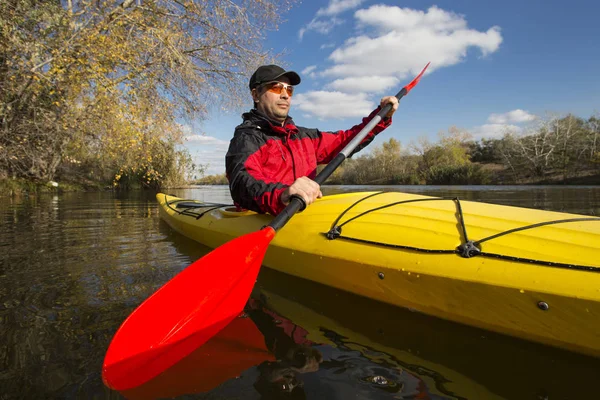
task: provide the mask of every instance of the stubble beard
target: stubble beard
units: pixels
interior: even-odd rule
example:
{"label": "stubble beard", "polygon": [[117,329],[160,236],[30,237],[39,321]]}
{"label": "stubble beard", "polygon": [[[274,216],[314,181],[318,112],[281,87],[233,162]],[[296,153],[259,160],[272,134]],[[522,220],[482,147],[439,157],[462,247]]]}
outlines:
{"label": "stubble beard", "polygon": [[270,118],[281,123],[282,123],[287,119],[288,115],[288,109],[282,110],[275,106],[272,109],[268,110],[270,112],[266,115]]}
{"label": "stubble beard", "polygon": [[287,109],[285,110],[277,110],[276,109],[275,114],[278,118],[278,119],[282,121],[282,122],[286,120],[288,115],[288,111]]}

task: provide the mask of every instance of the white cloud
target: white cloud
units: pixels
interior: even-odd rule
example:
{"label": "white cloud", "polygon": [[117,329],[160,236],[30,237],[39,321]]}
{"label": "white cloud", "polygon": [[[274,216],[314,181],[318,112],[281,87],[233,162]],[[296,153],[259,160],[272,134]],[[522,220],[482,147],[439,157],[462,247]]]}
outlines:
{"label": "white cloud", "polygon": [[303,74],[308,74],[315,70],[316,69],[316,65],[312,65],[305,68],[300,72]]}
{"label": "white cloud", "polygon": [[336,15],[348,10],[356,8],[364,2],[364,0],[331,0],[326,8],[320,8],[317,12],[316,16],[331,16]]}
{"label": "white cloud", "polygon": [[227,145],[230,143],[229,142],[213,137],[205,135],[200,134],[196,134],[194,135],[190,135],[185,137],[186,142],[196,142],[203,145]]}
{"label": "white cloud", "polygon": [[348,94],[340,92],[316,91],[300,94],[294,97],[295,108],[322,119],[329,118],[337,118],[341,119],[351,117],[363,117],[368,115],[376,106],[374,102],[370,101],[365,93],[353,94]]}
{"label": "white cloud", "polygon": [[488,121],[493,124],[521,123],[534,121],[538,117],[525,111],[520,109],[517,109],[506,113],[500,114],[493,113],[489,116]]}
{"label": "white cloud", "polygon": [[[415,77],[427,63],[431,61],[427,74],[439,68],[457,64],[465,60],[469,51],[476,50],[483,56],[496,52],[503,40],[499,26],[494,26],[483,32],[469,28],[466,17],[434,6],[426,10],[418,10],[385,5],[374,5],[367,8],[357,10],[354,14],[355,31],[361,33],[349,38],[329,55],[330,66],[326,68],[318,67],[318,76],[330,80],[323,86],[333,93],[327,97],[323,91],[303,93],[304,98],[311,98],[314,104],[303,104],[303,111],[323,118],[339,116],[328,104],[331,97],[336,96],[341,100],[346,94],[359,92],[369,95],[382,92],[396,86],[401,82]],[[304,29],[303,33],[309,30],[319,31],[325,15],[337,15],[336,10],[346,10],[359,6],[361,2],[332,1]],[[369,97],[363,97],[365,101],[376,99]],[[357,112],[351,111],[351,116],[356,116]],[[329,25],[329,30],[335,26]],[[505,122],[512,123],[512,119]]]}
{"label": "white cloud", "polygon": [[464,17],[438,8],[434,6],[425,11],[382,5],[376,5],[366,9],[358,10],[355,14],[356,22],[368,33],[348,39],[344,45],[333,52],[329,58],[335,65],[325,71],[323,75],[337,77],[360,76],[371,74],[382,76],[395,76],[401,79],[417,74],[427,62],[431,61],[430,73],[437,68],[456,64],[464,60],[470,48],[478,49],[484,56],[497,51],[502,41],[499,27],[493,27],[484,32],[467,28],[467,22]]}
{"label": "white cloud", "polygon": [[398,85],[399,79],[394,77],[388,76],[384,77],[380,76],[363,76],[361,77],[354,77],[338,79],[325,86],[326,89],[331,89],[344,92],[363,92],[380,93],[390,88],[396,87]]}
{"label": "white cloud", "polygon": [[467,23],[463,16],[447,11],[442,10],[435,6],[431,7],[426,11],[383,5],[374,5],[367,9],[358,10],[355,15],[360,24],[374,27],[383,32],[397,31],[398,32],[410,32],[416,29],[425,28],[435,31],[449,33],[466,29]]}
{"label": "white cloud", "polygon": [[320,48],[322,50],[335,47],[335,43],[328,43],[321,45]]}
{"label": "white cloud", "polygon": [[305,68],[301,71],[301,73],[303,76],[305,75],[315,79],[316,75],[315,71],[317,67],[316,65],[312,65]]}
{"label": "white cloud", "polygon": [[522,132],[522,128],[518,126],[514,125],[498,123],[496,124],[485,124],[474,128],[470,130],[470,132],[475,140],[484,139],[482,138],[491,139],[498,139],[503,137],[507,133],[518,133]]}
{"label": "white cloud", "polygon": [[210,175],[221,174],[225,172],[225,155],[229,145],[229,141],[222,140],[211,136],[197,134],[187,136],[186,139],[187,146],[196,164],[200,165],[209,165],[204,175]]}
{"label": "white cloud", "polygon": [[302,39],[307,30],[308,29],[304,27],[302,28],[298,31],[298,36],[299,40],[303,40]]}
{"label": "white cloud", "polygon": [[344,20],[337,18],[336,16],[348,10],[356,8],[362,4],[366,0],[330,0],[329,4],[324,8],[320,8],[317,12],[315,17],[305,26],[300,29],[298,33],[298,36],[301,41],[306,32],[313,31],[323,34],[328,34],[338,25],[344,24]]}
{"label": "white cloud", "polygon": [[502,114],[496,113],[492,113],[488,118],[488,124],[486,124],[472,128],[470,132],[472,133],[474,139],[478,140],[484,138],[488,139],[493,138],[497,139],[503,137],[506,133],[518,134],[523,133],[524,127],[517,125],[534,121],[538,119],[538,117],[523,110],[519,109],[516,109]]}
{"label": "white cloud", "polygon": [[304,35],[308,31],[315,31],[322,34],[327,34],[331,32],[335,27],[344,23],[344,20],[334,17],[324,20],[317,17],[312,20],[304,27],[300,29],[298,35],[301,41]]}

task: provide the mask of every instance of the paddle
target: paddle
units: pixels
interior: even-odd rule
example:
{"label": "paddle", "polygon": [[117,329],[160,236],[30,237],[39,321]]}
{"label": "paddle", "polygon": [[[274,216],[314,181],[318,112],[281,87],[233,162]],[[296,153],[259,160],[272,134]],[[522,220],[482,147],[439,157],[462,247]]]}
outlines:
{"label": "paddle", "polygon": [[[107,351],[103,366],[102,376],[106,385],[120,391],[135,387],[151,379],[176,363],[208,340],[222,329],[242,311],[250,295],[267,249],[277,230],[283,227],[304,205],[304,201],[293,196],[286,208],[261,230],[241,236],[219,247],[196,261],[173,278],[142,303],[123,323],[116,333]],[[322,184],[352,152],[374,127],[391,109],[391,104],[387,104],[378,113],[315,178],[316,183]],[[401,99],[416,85],[429,65],[429,62],[416,78],[397,93],[396,98]]]}

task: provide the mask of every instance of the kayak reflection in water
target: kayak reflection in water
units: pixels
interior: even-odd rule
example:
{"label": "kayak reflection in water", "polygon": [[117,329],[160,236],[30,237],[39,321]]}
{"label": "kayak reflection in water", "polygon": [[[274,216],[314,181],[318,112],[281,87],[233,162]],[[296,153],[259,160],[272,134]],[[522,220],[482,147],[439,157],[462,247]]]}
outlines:
{"label": "kayak reflection in water", "polygon": [[302,399],[306,398],[303,388],[303,384],[298,375],[309,372],[315,372],[319,369],[319,365],[323,360],[322,354],[312,346],[316,344],[306,338],[308,332],[301,327],[267,309],[261,301],[251,298],[245,309],[246,313],[252,320],[264,336],[266,345],[275,357],[276,361],[265,361],[258,366],[259,376],[253,387],[261,394],[263,399]]}
{"label": "kayak reflection in water", "polygon": [[306,339],[308,332],[290,321],[267,309],[261,301],[252,299],[247,304],[244,312],[198,349],[153,379],[142,385],[120,393],[129,400],[142,400],[160,398],[172,398],[188,394],[208,392],[227,382],[232,382],[247,371],[253,376],[252,369],[256,365],[259,375],[252,384],[263,400],[286,399],[302,399],[306,397],[298,374],[317,371],[323,358],[319,351],[310,347],[315,344]]}

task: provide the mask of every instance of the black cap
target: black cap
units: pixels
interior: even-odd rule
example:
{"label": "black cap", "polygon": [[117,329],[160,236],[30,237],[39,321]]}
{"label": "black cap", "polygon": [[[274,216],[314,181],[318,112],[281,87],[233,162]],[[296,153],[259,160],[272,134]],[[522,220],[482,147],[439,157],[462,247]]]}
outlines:
{"label": "black cap", "polygon": [[286,76],[289,80],[291,85],[297,85],[301,82],[301,78],[296,72],[292,71],[286,71],[282,68],[276,65],[263,65],[258,68],[253,74],[250,79],[249,86],[250,90],[264,83],[274,81],[278,79],[283,76]]}

